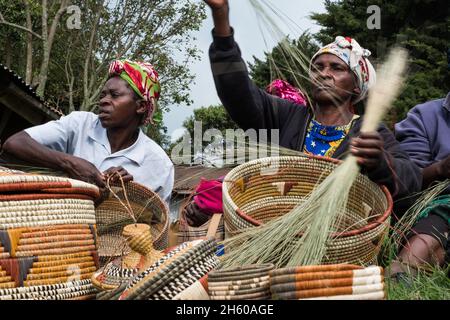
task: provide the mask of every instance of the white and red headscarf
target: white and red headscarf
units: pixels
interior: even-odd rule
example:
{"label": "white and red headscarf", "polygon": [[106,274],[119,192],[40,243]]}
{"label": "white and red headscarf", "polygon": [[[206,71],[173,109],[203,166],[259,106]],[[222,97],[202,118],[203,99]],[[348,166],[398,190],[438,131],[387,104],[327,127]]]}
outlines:
{"label": "white and red headscarf", "polygon": [[337,36],[333,42],[323,47],[316,52],[312,58],[310,64],[310,75],[313,67],[313,62],[319,55],[327,53],[335,55],[345,62],[356,76],[361,93],[359,95],[354,102],[355,104],[365,98],[371,86],[375,84],[376,80],[376,73],[374,68],[368,58],[371,54],[369,50],[362,48],[355,39],[348,37]]}

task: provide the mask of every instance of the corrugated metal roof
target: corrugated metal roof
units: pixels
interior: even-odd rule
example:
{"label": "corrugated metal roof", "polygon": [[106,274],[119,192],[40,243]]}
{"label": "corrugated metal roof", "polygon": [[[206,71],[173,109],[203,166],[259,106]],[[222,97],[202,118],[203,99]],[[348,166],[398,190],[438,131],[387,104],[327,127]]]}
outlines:
{"label": "corrugated metal roof", "polygon": [[26,83],[22,77],[21,77],[12,70],[0,63],[0,77],[5,83],[9,82],[7,80],[14,83],[17,86],[23,91],[33,98],[37,100],[40,104],[43,111],[50,115],[53,119],[57,119],[65,114],[56,106],[51,105],[38,95],[31,85]]}
{"label": "corrugated metal roof", "polygon": [[173,192],[180,194],[188,194],[192,192],[199,183],[201,178],[204,178],[209,180],[216,179],[220,177],[225,176],[232,168],[229,167],[225,168],[210,168],[202,166],[187,166],[175,165],[175,181],[174,185]]}

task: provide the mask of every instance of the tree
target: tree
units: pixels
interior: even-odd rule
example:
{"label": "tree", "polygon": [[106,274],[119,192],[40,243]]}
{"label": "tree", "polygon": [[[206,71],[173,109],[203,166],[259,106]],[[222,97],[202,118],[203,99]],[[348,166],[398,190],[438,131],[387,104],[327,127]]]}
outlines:
{"label": "tree", "polygon": [[[5,8],[2,2],[2,8],[8,9],[9,13],[14,12],[13,16],[6,19],[0,11],[0,24],[9,27],[28,33],[25,39],[27,48],[26,79],[31,82],[32,66],[32,59],[33,37],[39,39],[42,50],[42,53],[38,75],[34,82],[38,84],[37,93],[43,96],[47,82],[50,57],[57,30],[60,24],[60,19],[67,8],[69,4],[69,0],[63,0],[59,1],[59,6],[55,6],[54,0],[49,4],[47,0],[42,0],[41,5],[41,19],[40,32],[35,32],[33,27],[31,14],[32,6],[36,4],[29,0],[25,0],[7,5],[5,0]],[[18,21],[18,17],[23,15],[21,9],[22,4],[25,8],[25,12],[26,26],[24,26]]]}
{"label": "tree", "polygon": [[[149,134],[158,134],[152,137],[158,140],[164,140],[164,127],[162,123],[162,112],[166,111],[169,104],[190,103],[189,86],[194,76],[189,71],[189,63],[199,58],[198,51],[194,44],[195,39],[191,31],[198,30],[202,21],[206,17],[203,2],[191,0],[155,0],[150,2],[142,0],[74,0],[69,4],[69,0],[28,0],[14,1],[0,0],[0,34],[5,41],[4,46],[0,46],[0,61],[4,63],[26,78],[27,82],[37,86],[37,93],[58,106],[67,113],[76,110],[96,111],[98,96],[107,77],[109,63],[114,59],[121,58],[137,59],[151,62],[159,73],[162,90],[159,105],[160,111],[156,121],[157,130],[152,129],[148,130]],[[72,21],[77,10],[81,13],[79,27]],[[69,8],[78,8],[74,13]]]}
{"label": "tree", "polygon": [[169,151],[171,145],[170,144],[170,138],[168,134],[167,135],[168,130],[166,126],[164,125],[162,121],[155,123],[155,125],[153,125],[147,126],[146,130],[146,134],[150,137],[163,149],[167,152]]}
{"label": "tree", "polygon": [[[68,0],[57,1],[47,0],[25,0],[13,2],[0,0],[0,31],[8,40],[5,45],[9,44],[18,47],[12,49],[7,46],[0,50],[7,59],[17,55],[16,62],[9,65],[19,72],[27,75],[27,81],[38,85],[37,90],[38,95],[61,96],[65,99],[57,100],[62,108],[71,111],[76,109],[93,111],[96,107],[96,100],[107,75],[108,64],[111,60],[124,57],[149,61],[154,64],[160,75],[163,91],[160,106],[164,109],[170,104],[183,102],[190,103],[188,85],[193,77],[189,71],[189,63],[199,57],[197,48],[192,45],[194,38],[191,31],[197,30],[205,16],[203,3],[190,0],[156,0],[151,2],[140,0],[119,0],[115,1],[99,0],[84,1],[80,0],[73,1],[70,7],[76,6],[81,14],[80,29],[75,28],[69,29],[69,21],[71,17]],[[28,50],[25,58],[22,53],[24,46]],[[26,71],[22,72],[22,65],[26,65]],[[32,81],[28,75],[36,75]],[[12,33],[21,35],[12,38]],[[62,83],[67,87],[61,91]]]}
{"label": "tree", "polygon": [[[201,122],[202,128],[202,133],[209,129],[216,129],[220,131],[225,138],[227,128],[228,129],[237,129],[238,127],[233,121],[230,117],[225,109],[222,105],[212,105],[208,107],[204,107],[194,110],[194,114],[188,118],[183,122],[183,126],[189,133],[190,137],[194,137],[194,129],[195,121]],[[204,145],[208,144],[207,140]]]}
{"label": "tree", "polygon": [[[362,46],[370,50],[375,63],[385,57],[388,47],[398,44],[407,48],[410,53],[410,68],[409,75],[402,93],[395,103],[393,109],[386,122],[391,125],[404,117],[409,109],[419,103],[442,97],[450,90],[450,76],[447,69],[446,54],[450,41],[450,19],[447,0],[418,0],[412,1],[402,0],[398,1],[376,0],[347,0],[335,1],[325,0],[325,7],[327,12],[322,14],[312,14],[311,18],[324,28],[314,36],[323,44],[331,42],[338,35],[350,36],[358,40]],[[366,9],[371,5],[377,5],[381,10],[381,24],[379,29],[369,29],[366,23],[370,15]]]}
{"label": "tree", "polygon": [[[106,2],[98,3],[77,1],[82,11],[87,13],[84,23],[88,25],[89,32],[74,33],[73,37],[80,37],[78,42],[85,55],[83,62],[83,75],[82,102],[80,108],[84,110],[95,110],[97,97],[106,78],[108,65],[111,60],[124,57],[149,61],[153,64],[160,75],[161,85],[163,90],[159,106],[165,110],[168,104],[185,102],[190,104],[188,85],[193,77],[190,73],[188,67],[189,62],[198,58],[198,49],[192,45],[193,36],[190,31],[197,30],[205,16],[203,4],[196,1],[158,0],[152,1],[150,7],[148,1],[141,0],[137,1],[119,0],[112,9]],[[180,56],[184,59],[181,63],[175,60]]]}
{"label": "tree", "polygon": [[309,32],[304,32],[298,39],[292,40],[285,38],[272,49],[269,53],[265,52],[265,56],[264,60],[253,57],[255,62],[249,63],[250,75],[257,86],[264,89],[270,82],[277,78],[280,78],[301,89],[306,93],[310,90],[310,83],[308,73],[308,69],[309,61],[313,55],[318,50],[318,46]]}
{"label": "tree", "polygon": [[[225,109],[222,105],[211,105],[211,106],[195,109],[193,115],[189,117],[183,122],[183,126],[186,130],[186,134],[175,142],[171,144],[169,153],[172,155],[172,160],[177,161],[182,158],[184,163],[200,162],[206,165],[210,165],[212,161],[217,166],[216,160],[223,158],[223,149],[228,147],[225,141],[227,129],[237,130],[238,127],[231,119]],[[205,134],[208,130],[213,135],[204,140]],[[196,126],[195,122],[201,122],[201,130]],[[217,135],[219,140],[216,139]]]}

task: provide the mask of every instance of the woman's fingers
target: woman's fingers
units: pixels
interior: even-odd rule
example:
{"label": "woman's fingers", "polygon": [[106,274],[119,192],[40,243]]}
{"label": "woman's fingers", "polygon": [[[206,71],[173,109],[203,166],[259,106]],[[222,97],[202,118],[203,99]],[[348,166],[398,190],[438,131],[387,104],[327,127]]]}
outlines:
{"label": "woman's fingers", "polygon": [[382,153],[382,150],[378,148],[374,147],[358,148],[353,147],[351,148],[351,152],[354,156],[358,157],[369,158],[377,158],[381,157]]}
{"label": "woman's fingers", "polygon": [[122,176],[123,181],[126,182],[133,181],[133,177],[132,175],[127,173],[126,175]]}
{"label": "woman's fingers", "polygon": [[99,187],[104,188],[106,185],[104,175],[99,172],[96,174],[96,178],[97,184]]}
{"label": "woman's fingers", "polygon": [[110,181],[115,182],[120,181],[121,178],[124,182],[132,181],[134,179],[132,175],[125,169],[121,166],[118,167],[112,167],[106,170],[104,173],[106,175],[110,178]]}
{"label": "woman's fingers", "polygon": [[353,138],[351,141],[351,145],[358,148],[373,147],[380,148],[380,149],[384,146],[383,140],[376,137],[356,137],[358,138]]}

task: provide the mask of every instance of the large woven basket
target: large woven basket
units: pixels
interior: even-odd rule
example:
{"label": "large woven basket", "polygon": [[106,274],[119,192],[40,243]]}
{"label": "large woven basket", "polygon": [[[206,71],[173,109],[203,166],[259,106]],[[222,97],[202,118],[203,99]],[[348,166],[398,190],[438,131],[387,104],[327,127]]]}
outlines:
{"label": "large woven basket", "polygon": [[[225,178],[223,186],[224,215],[226,238],[230,237],[241,232],[247,228],[260,225],[285,214],[302,201],[313,190],[315,185],[323,180],[339,164],[338,160],[321,157],[305,157],[287,157],[265,158],[252,161],[239,166],[230,171]],[[379,186],[360,173],[350,191],[347,213],[340,226],[336,226],[332,241],[327,244],[327,252],[323,264],[350,263],[366,265],[374,262],[380,248],[381,241],[387,230],[392,209],[392,199],[388,190],[383,186]]]}
{"label": "large woven basket", "polygon": [[[112,191],[105,195],[103,201],[95,208],[96,215],[100,264],[102,265],[117,257],[122,256],[130,252],[131,250],[122,235],[124,226],[137,222],[150,225],[153,239],[154,248],[158,250],[164,250],[168,245],[169,219],[169,211],[167,205],[155,192],[144,186],[134,182],[129,182],[125,184],[125,193],[122,186],[118,184],[112,186]],[[136,218],[135,222],[130,214],[130,210]]]}

